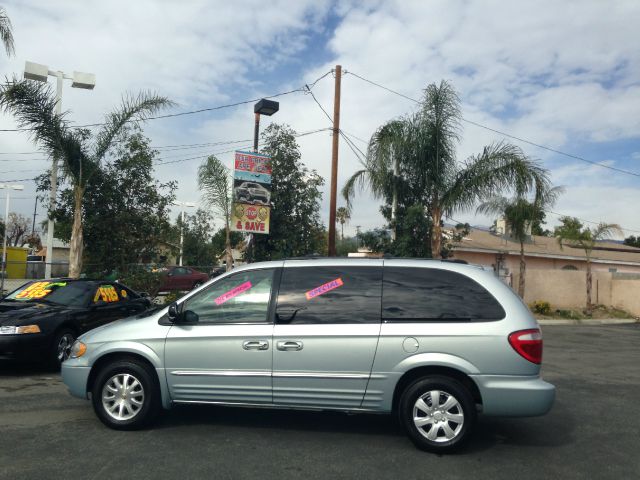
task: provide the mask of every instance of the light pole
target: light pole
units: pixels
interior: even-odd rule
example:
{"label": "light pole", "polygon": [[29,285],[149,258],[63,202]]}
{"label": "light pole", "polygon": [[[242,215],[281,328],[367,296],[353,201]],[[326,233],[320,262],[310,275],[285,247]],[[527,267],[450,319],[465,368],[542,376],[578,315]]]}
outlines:
{"label": "light pole", "polygon": [[193,202],[179,201],[173,201],[173,205],[180,206],[181,208],[181,215],[180,238],[180,247],[179,266],[183,266],[183,242],[184,240],[183,235],[184,221],[185,207],[194,207],[197,205]]}
{"label": "light pole", "polygon": [[[49,70],[48,66],[27,61],[25,62],[24,77],[28,79],[47,83],[48,76],[56,77],[57,81],[56,90],[56,114],[61,115],[61,106],[63,83],[63,79],[67,79],[72,80],[72,87],[92,90],[95,86],[95,74],[79,72],[74,71],[72,76],[66,75],[61,71],[57,71]],[[53,251],[54,223],[53,219],[49,216],[47,228],[47,246],[45,270],[45,278],[51,278],[51,270]],[[57,173],[58,159],[54,156],[52,163],[50,179],[51,186],[49,194],[49,211],[55,210],[57,183]]]}
{"label": "light pole", "polygon": [[20,191],[24,189],[24,185],[14,184],[8,184],[0,183],[0,189],[6,189],[6,200],[4,222],[4,227],[3,249],[2,262],[2,278],[0,282],[0,293],[4,292],[4,286],[6,274],[7,262],[7,244],[8,222],[9,209],[10,197],[10,191],[15,190]]}
{"label": "light pole", "polygon": [[255,120],[254,133],[254,151],[257,152],[258,150],[259,126],[260,120],[260,114],[271,116],[279,110],[279,102],[274,101],[265,99],[262,99],[254,105]]}

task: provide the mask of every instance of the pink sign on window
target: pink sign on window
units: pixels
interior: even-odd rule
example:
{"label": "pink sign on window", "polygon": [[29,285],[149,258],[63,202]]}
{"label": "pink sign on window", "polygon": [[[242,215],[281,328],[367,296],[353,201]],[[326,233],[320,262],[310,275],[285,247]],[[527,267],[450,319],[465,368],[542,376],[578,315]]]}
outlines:
{"label": "pink sign on window", "polygon": [[217,298],[215,300],[216,305],[221,305],[233,298],[250,289],[252,285],[250,281],[244,283],[223,294]]}
{"label": "pink sign on window", "polygon": [[326,293],[334,289],[342,286],[343,282],[341,278],[336,278],[338,279],[333,280],[313,289],[305,293],[307,300],[311,300],[311,299]]}

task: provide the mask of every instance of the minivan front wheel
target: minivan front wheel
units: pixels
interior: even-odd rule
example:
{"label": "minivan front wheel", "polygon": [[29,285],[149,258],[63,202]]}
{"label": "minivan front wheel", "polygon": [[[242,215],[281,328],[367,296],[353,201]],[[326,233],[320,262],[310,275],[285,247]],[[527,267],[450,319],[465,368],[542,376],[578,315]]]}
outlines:
{"label": "minivan front wheel", "polygon": [[111,428],[122,430],[131,430],[140,428],[149,423],[157,414],[160,408],[159,390],[155,374],[150,372],[148,367],[142,363],[135,360],[120,360],[105,366],[98,374],[92,390],[92,401],[94,409],[98,417],[103,423]]}
{"label": "minivan front wheel", "polygon": [[460,447],[468,437],[476,420],[476,413],[475,404],[470,393],[462,384],[451,378],[440,376],[429,376],[418,380],[409,386],[402,395],[399,407],[400,420],[410,438],[417,447],[424,450],[439,453],[450,452]]}

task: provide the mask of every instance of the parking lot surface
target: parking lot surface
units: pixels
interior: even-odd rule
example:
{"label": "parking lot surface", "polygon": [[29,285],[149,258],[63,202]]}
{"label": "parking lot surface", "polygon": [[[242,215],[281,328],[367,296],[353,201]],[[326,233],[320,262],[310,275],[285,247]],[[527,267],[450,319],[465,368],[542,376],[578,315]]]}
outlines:
{"label": "parking lot surface", "polygon": [[612,326],[543,326],[545,345],[543,377],[557,386],[557,400],[551,412],[545,417],[518,419],[480,417],[474,436],[462,452],[444,457],[416,450],[391,416],[231,408],[207,406],[180,407],[168,412],[151,429],[135,432],[118,432],[107,429],[96,419],[89,402],[70,397],[59,376],[34,367],[3,363],[0,367],[0,479],[122,478],[141,479],[178,478],[252,479],[315,478],[353,478],[534,479],[551,478],[628,479],[640,477],[640,324]]}

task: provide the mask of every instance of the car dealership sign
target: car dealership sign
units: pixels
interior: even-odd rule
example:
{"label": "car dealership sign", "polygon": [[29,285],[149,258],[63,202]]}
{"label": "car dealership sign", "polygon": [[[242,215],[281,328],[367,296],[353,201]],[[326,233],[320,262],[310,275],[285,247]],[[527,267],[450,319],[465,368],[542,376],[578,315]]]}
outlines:
{"label": "car dealership sign", "polygon": [[269,234],[269,228],[271,197],[271,157],[251,152],[236,151],[235,156],[235,162],[233,192],[233,206],[231,214],[231,230],[252,233]]}

